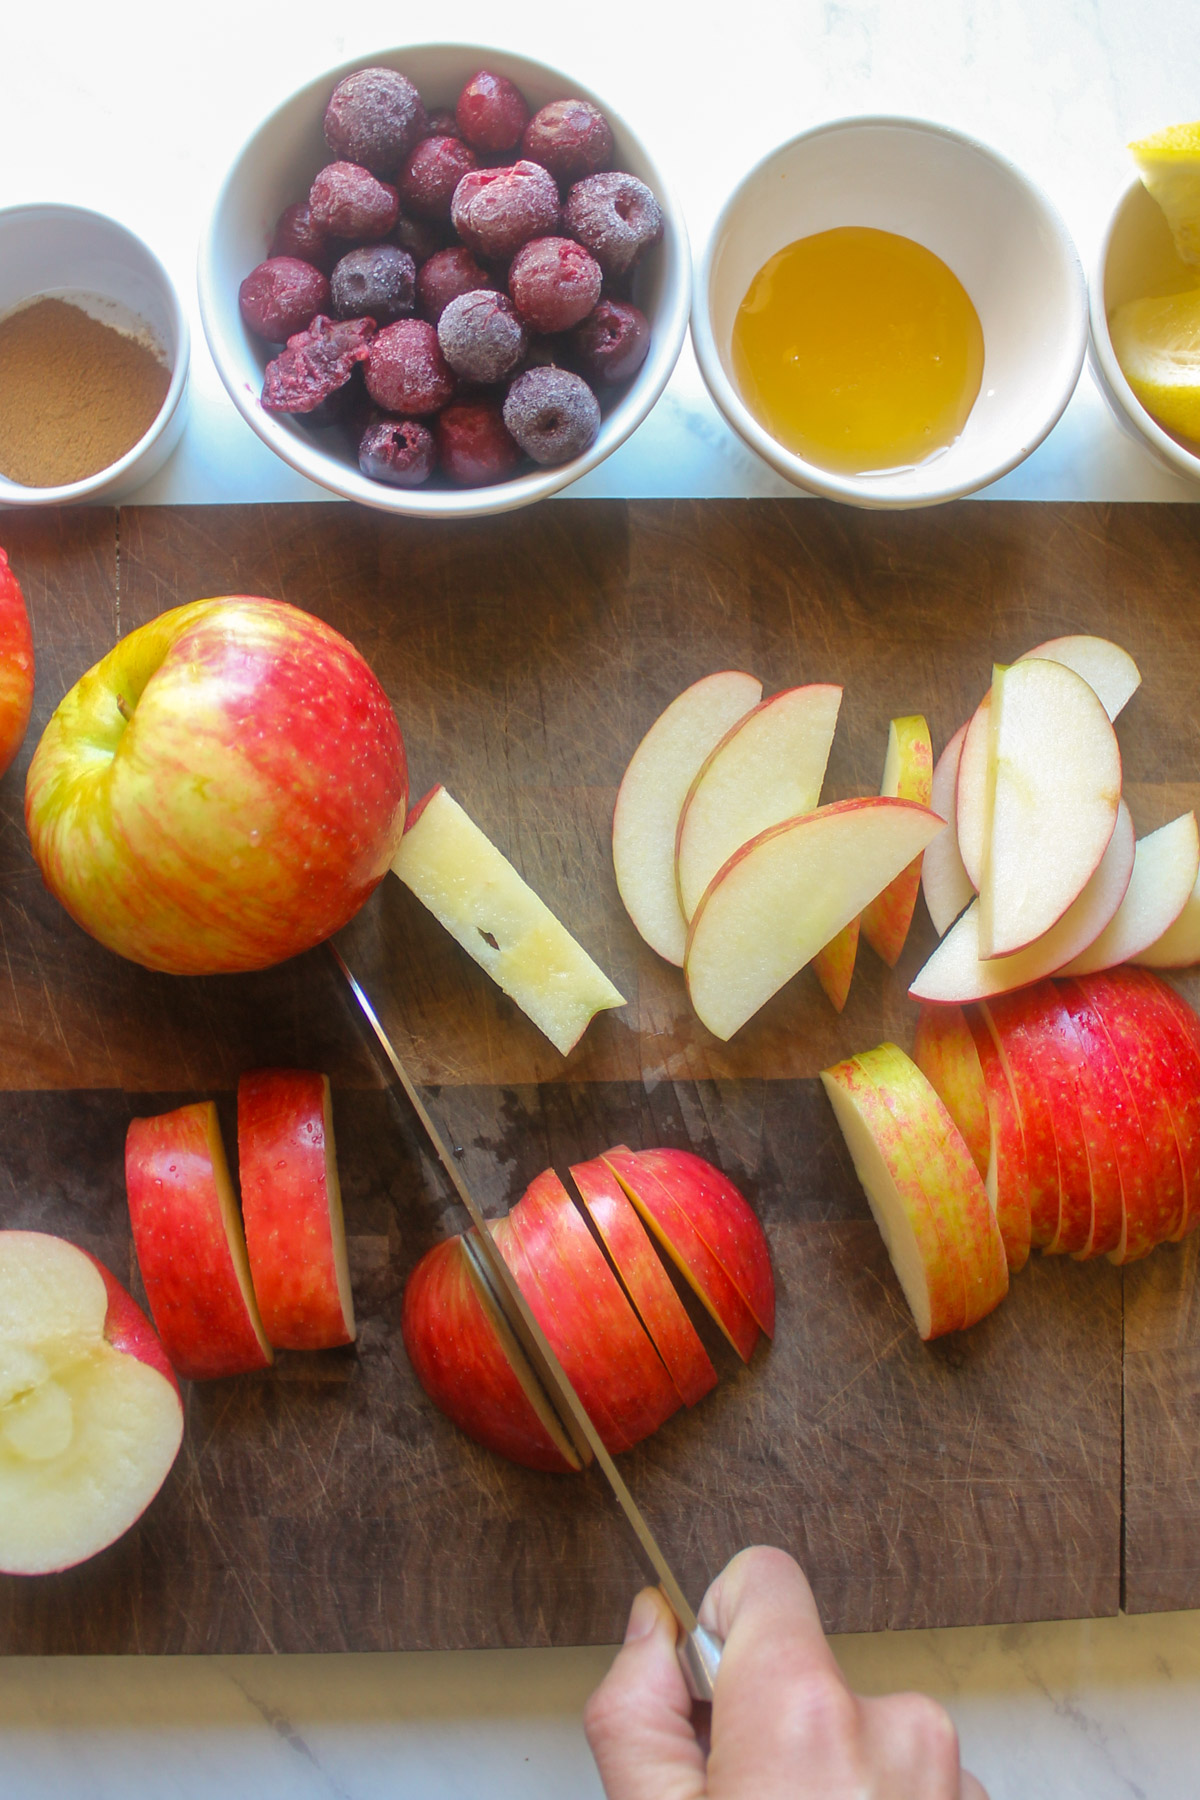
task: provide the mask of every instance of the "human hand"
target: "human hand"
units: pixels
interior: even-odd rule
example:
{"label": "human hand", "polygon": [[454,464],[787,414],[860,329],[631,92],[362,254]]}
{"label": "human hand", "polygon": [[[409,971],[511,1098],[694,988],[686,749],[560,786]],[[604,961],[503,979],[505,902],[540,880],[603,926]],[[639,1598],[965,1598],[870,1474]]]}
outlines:
{"label": "human hand", "polygon": [[609,1800],[859,1800],[988,1800],[980,1782],[961,1769],[957,1735],[945,1709],[924,1695],[906,1693],[868,1700],[851,1693],[825,1640],[809,1585],[798,1565],[782,1551],[759,1547],[740,1552],[708,1588],[699,1621],[725,1641],[712,1711],[711,1744],[707,1756],[693,1724],[692,1705],[676,1654],[677,1623],[659,1592],[646,1588],[634,1601],[625,1643],[587,1707],[584,1727]]}

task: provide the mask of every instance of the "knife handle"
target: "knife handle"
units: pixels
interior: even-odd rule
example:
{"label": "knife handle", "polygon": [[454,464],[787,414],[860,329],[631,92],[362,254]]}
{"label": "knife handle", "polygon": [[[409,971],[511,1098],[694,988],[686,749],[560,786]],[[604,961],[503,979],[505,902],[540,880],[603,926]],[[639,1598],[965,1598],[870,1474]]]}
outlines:
{"label": "knife handle", "polygon": [[714,1695],[714,1686],[723,1647],[722,1640],[698,1624],[694,1631],[682,1635],[678,1645],[678,1656],[690,1694],[694,1700],[711,1703]]}

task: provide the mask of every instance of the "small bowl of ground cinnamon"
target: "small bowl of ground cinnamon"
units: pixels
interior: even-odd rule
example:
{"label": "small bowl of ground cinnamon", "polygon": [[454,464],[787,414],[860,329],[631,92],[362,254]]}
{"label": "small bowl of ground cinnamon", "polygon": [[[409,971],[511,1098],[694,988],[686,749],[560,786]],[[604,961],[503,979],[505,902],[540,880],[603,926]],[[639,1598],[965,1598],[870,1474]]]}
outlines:
{"label": "small bowl of ground cinnamon", "polygon": [[189,329],[175,289],[158,258],[137,236],[111,218],[70,205],[34,204],[0,210],[0,505],[25,506],[121,499],[153,476],[173,449],[183,428],[189,353]]}

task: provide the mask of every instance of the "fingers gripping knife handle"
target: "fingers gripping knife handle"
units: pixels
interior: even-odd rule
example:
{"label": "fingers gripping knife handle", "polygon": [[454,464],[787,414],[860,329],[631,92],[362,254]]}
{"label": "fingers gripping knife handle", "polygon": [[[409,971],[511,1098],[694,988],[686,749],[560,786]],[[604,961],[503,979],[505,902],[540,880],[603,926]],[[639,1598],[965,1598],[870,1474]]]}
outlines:
{"label": "fingers gripping knife handle", "polygon": [[698,1701],[712,1703],[714,1686],[723,1647],[721,1640],[698,1624],[694,1630],[681,1634],[678,1646],[678,1656],[692,1698]]}

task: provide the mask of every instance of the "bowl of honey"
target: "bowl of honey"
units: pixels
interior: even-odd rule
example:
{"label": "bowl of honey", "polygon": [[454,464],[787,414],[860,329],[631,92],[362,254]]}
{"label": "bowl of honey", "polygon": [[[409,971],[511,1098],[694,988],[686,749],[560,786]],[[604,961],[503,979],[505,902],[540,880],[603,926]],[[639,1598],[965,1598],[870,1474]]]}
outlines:
{"label": "bowl of honey", "polygon": [[744,441],[787,479],[808,491],[867,508],[906,508],[939,503],[980,489],[1015,467],[1042,441],[1061,415],[1079,379],[1087,342],[1087,289],[1078,254],[1061,218],[1043,192],[1005,156],[966,135],[920,119],[862,117],[832,121],[801,134],[757,163],[724,204],[699,261],[690,329],[702,374],[721,413]]}

